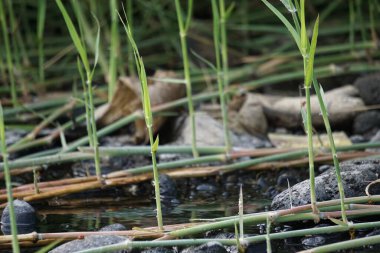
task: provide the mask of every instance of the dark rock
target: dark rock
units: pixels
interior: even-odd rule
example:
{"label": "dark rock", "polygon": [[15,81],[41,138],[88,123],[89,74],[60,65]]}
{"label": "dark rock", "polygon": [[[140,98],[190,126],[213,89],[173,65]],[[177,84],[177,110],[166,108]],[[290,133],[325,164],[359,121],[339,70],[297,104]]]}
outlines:
{"label": "dark rock", "polygon": [[334,167],[330,165],[325,165],[327,164],[319,166],[318,171],[321,173],[327,172],[326,171],[331,169],[332,168]]}
{"label": "dark rock", "polygon": [[[376,132],[380,127],[380,111],[367,111],[361,113],[355,117],[353,127],[353,131],[355,134],[359,134],[363,135],[364,134],[368,135],[372,132]],[[380,86],[380,82],[378,85]],[[379,90],[380,92],[380,87]]]}
{"label": "dark rock", "polygon": [[250,243],[245,250],[245,253],[256,253],[260,252],[261,253],[266,253],[267,251],[267,246],[265,242],[261,242],[259,243]]}
{"label": "dark rock", "polygon": [[[48,252],[53,253],[72,253],[87,249],[88,249],[105,246],[123,242],[124,241],[128,239],[126,237],[111,235],[94,235],[90,236],[86,236],[83,240],[76,239],[78,240],[71,241],[64,244]],[[129,252],[126,250],[116,250],[118,251],[113,251],[113,253],[122,253]]]}
{"label": "dark rock", "polygon": [[[371,143],[380,142],[380,129],[370,140]],[[378,148],[372,148],[365,150],[367,151],[376,152],[380,152],[380,147],[376,147]]]}
{"label": "dark rock", "polygon": [[266,191],[264,195],[271,199],[276,196],[279,192],[275,187],[271,186],[266,190]]}
{"label": "dark rock", "polygon": [[118,223],[114,223],[116,224],[111,224],[104,227],[99,230],[100,231],[123,231],[128,229],[123,225]]}
{"label": "dark rock", "polygon": [[174,250],[166,248],[161,247],[157,247],[155,248],[147,249],[142,251],[141,253],[174,253]]}
{"label": "dark rock", "polygon": [[[380,174],[380,160],[358,160],[354,161],[350,161],[341,163],[341,173],[346,197],[353,197],[365,195],[364,191],[367,185],[371,182],[378,179],[378,175]],[[339,193],[336,181],[335,170],[334,168],[330,168],[325,172],[315,178],[316,188],[316,196],[318,201],[324,201],[332,199],[339,199]],[[310,203],[310,187],[309,180],[305,180],[291,187],[292,205],[297,206],[304,205]],[[290,208],[289,188],[276,196],[272,202],[272,209],[277,210]],[[371,188],[371,194],[379,194],[380,192],[374,191]]]}
{"label": "dark rock", "polygon": [[357,79],[354,84],[357,88],[359,92],[361,98],[362,98],[366,105],[373,105],[380,104],[380,73],[376,73],[374,74],[368,75]]}
{"label": "dark rock", "polygon": [[227,253],[227,251],[223,245],[218,242],[211,242],[195,247],[190,247],[185,249],[180,252],[182,253]]}
{"label": "dark rock", "polygon": [[297,183],[298,182],[296,173],[292,170],[287,170],[281,172],[277,179],[277,186],[285,188],[289,187],[288,186],[288,181],[290,185],[291,186]]}
{"label": "dark rock", "polygon": [[[211,238],[220,239],[234,239],[236,238],[234,233],[230,233],[226,232],[227,233],[219,233],[213,236],[211,236]],[[238,251],[237,246],[224,246],[227,252],[230,253],[237,253]]]}
{"label": "dark rock", "polygon": [[309,249],[315,247],[320,246],[326,243],[326,241],[325,237],[317,235],[313,235],[315,236],[306,237],[301,240],[302,244],[303,245],[305,249]]}
{"label": "dark rock", "polygon": [[356,143],[361,143],[369,141],[361,135],[354,135],[350,136],[350,138],[351,142],[355,144]]}
{"label": "dark rock", "polygon": [[[31,232],[35,231],[36,216],[34,208],[28,203],[22,200],[14,200],[13,202],[16,222],[17,228],[19,234],[31,233]],[[1,229],[4,234],[7,235],[11,234],[10,214],[9,211],[9,203],[5,208],[2,214],[1,219]]]}
{"label": "dark rock", "polygon": [[216,194],[217,190],[218,190],[216,186],[208,183],[202,183],[204,184],[200,184],[196,187],[197,193],[203,196],[212,196]]}
{"label": "dark rock", "polygon": [[169,176],[165,174],[160,174],[159,176],[160,190],[160,194],[162,198],[176,198],[177,194],[177,189],[175,181]]}

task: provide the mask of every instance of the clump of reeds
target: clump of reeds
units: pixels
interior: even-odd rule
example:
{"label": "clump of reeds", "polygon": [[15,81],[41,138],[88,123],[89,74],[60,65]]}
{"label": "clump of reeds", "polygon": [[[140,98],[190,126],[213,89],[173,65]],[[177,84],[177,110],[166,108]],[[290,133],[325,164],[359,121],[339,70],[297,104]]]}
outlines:
{"label": "clump of reeds", "polygon": [[[213,26],[213,35],[215,52],[216,66],[216,72],[218,87],[219,96],[223,122],[224,134],[225,143],[227,151],[231,149],[231,140],[229,131],[228,126],[228,117],[227,102],[226,89],[228,86],[228,63],[227,44],[227,40],[225,23],[230,11],[229,11],[227,16],[224,9],[224,0],[219,1],[219,6],[216,1],[217,0],[212,0]],[[220,62],[222,57],[222,63]]]}
{"label": "clump of reeds", "polygon": [[9,212],[11,228],[12,238],[12,245],[13,251],[14,253],[18,253],[20,252],[19,245],[17,237],[18,233],[17,230],[17,226],[14,207],[13,200],[11,180],[10,171],[8,165],[8,156],[6,144],[5,139],[5,127],[3,115],[3,109],[0,101],[0,139],[1,153],[3,160],[3,167],[6,186],[7,197],[8,203]]}
{"label": "clump of reeds", "polygon": [[5,49],[6,57],[6,61],[8,72],[8,79],[10,83],[10,93],[12,101],[13,106],[17,106],[18,104],[16,86],[14,74],[13,69],[13,59],[9,40],[8,33],[8,29],[4,7],[4,1],[0,1],[0,20],[3,36],[3,40]]}
{"label": "clump of reeds", "polygon": [[159,177],[156,158],[156,153],[158,149],[159,141],[158,135],[155,141],[154,139],[153,132],[153,118],[152,114],[148,84],[145,68],[142,58],[140,55],[136,42],[134,40],[131,29],[129,25],[126,13],[125,13],[126,22],[124,23],[123,19],[120,17],[124,27],[126,33],[133,50],[134,54],[136,67],[138,75],[140,80],[142,97],[142,102],[145,119],[146,126],[148,130],[149,139],[150,141],[152,162],[153,170],[154,184],[156,204],[157,218],[158,227],[160,231],[163,231],[163,223],[161,207],[161,199],[160,192]]}
{"label": "clump of reeds", "polygon": [[175,0],[176,9],[178,22],[180,39],[181,43],[182,54],[184,73],[188,106],[190,120],[191,124],[192,144],[192,148],[193,156],[195,157],[199,156],[196,146],[196,126],[194,110],[192,94],[192,90],[189,61],[187,43],[187,35],[190,25],[192,16],[193,4],[193,0],[188,0],[188,8],[185,23],[183,19],[182,11],[179,0]]}
{"label": "clump of reeds", "polygon": [[[309,159],[310,189],[311,202],[314,214],[318,213],[317,203],[315,189],[314,162],[314,153],[312,139],[312,127],[310,101],[310,89],[312,83],[317,96],[321,111],[322,116],[328,136],[336,173],[340,197],[343,223],[347,223],[347,219],[345,211],[344,198],[345,198],[343,185],[340,173],[340,168],[336,150],[336,148],[329,121],[327,109],[322,88],[319,84],[316,78],[314,68],[314,58],[316,49],[319,23],[319,16],[315,23],[311,43],[309,40],[307,35],[305,17],[305,1],[301,0],[300,3],[296,0],[294,5],[293,0],[286,0],[282,1],[285,6],[292,14],[295,27],[295,29],[290,23],[277,9],[266,0],[262,0],[267,6],[283,23],[292,35],[303,58],[304,66],[304,85],[306,97],[306,110],[303,114],[308,141]],[[298,16],[294,13],[298,12]]]}
{"label": "clump of reeds", "polygon": [[[101,173],[97,131],[95,117],[95,112],[93,98],[93,90],[92,83],[95,70],[98,60],[99,53],[98,55],[99,50],[95,50],[95,60],[92,68],[91,69],[86,48],[81,39],[70,17],[61,1],[62,0],[55,0],[63,16],[69,32],[75,46],[80,57],[80,61],[78,58],[78,68],[82,81],[85,101],[86,113],[87,125],[87,129],[90,146],[92,146],[94,150],[94,160],[95,164],[96,176],[100,182],[102,176]],[[100,27],[96,17],[94,17],[98,25],[98,29],[95,44],[96,49],[100,48],[99,47],[100,33]],[[72,1],[73,5],[79,4]],[[83,67],[85,72],[83,74]]]}

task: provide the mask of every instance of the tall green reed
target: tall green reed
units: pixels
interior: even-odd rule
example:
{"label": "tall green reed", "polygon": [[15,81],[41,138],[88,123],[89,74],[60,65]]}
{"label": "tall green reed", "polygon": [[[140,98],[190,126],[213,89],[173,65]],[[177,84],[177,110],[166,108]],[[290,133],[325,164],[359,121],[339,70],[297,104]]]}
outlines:
{"label": "tall green reed", "polygon": [[[303,120],[307,123],[305,127],[308,137],[309,162],[310,188],[311,201],[313,208],[313,212],[317,213],[315,190],[314,165],[312,139],[312,128],[310,102],[310,93],[311,83],[312,83],[318,99],[322,116],[328,136],[330,147],[332,154],[337,180],[340,198],[343,222],[347,223],[344,201],[345,196],[344,193],[344,189],[341,177],[340,168],[334,140],[328,116],[328,112],[324,98],[323,90],[316,78],[314,68],[314,57],[316,49],[319,21],[319,16],[317,19],[314,26],[311,44],[307,37],[305,17],[305,1],[301,0],[300,4],[296,1],[296,9],[299,14],[298,19],[293,17],[296,27],[299,27],[298,21],[301,23],[299,33],[289,22],[275,7],[265,0],[262,0],[267,6],[284,24],[290,32],[298,47],[303,58],[304,66],[306,105],[306,119]],[[294,6],[291,0],[286,1],[290,6]]]}
{"label": "tall green reed", "polygon": [[305,4],[304,0],[301,0],[301,16],[300,14],[301,28],[300,38],[301,46],[301,54],[303,58],[304,68],[304,85],[306,100],[306,128],[308,143],[309,170],[310,184],[310,192],[311,202],[313,213],[318,213],[318,209],[316,205],[317,202],[315,190],[315,182],[314,159],[313,136],[312,122],[311,111],[310,91],[312,79],[314,64],[314,58],[317,41],[319,22],[319,16],[315,23],[312,38],[311,45],[309,49],[309,41],[307,35],[306,29],[305,14]]}
{"label": "tall green reed", "polygon": [[3,35],[3,39],[5,50],[6,56],[6,60],[8,71],[8,79],[10,82],[10,90],[12,102],[12,103],[15,108],[18,104],[18,103],[15,78],[14,73],[14,68],[12,54],[10,43],[8,35],[8,26],[6,17],[5,13],[4,5],[3,1],[0,1],[0,21]]}
{"label": "tall green reed", "polygon": [[125,24],[123,20],[120,16],[120,19],[122,22],[126,33],[133,50],[134,54],[136,67],[137,71],[140,81],[141,87],[142,101],[145,120],[146,125],[148,130],[149,139],[151,148],[152,162],[154,182],[155,196],[156,201],[157,221],[159,230],[162,231],[164,230],[163,225],[162,213],[161,208],[161,199],[160,192],[159,177],[156,158],[156,153],[158,148],[159,142],[158,135],[155,141],[154,139],[153,126],[153,118],[152,114],[148,84],[145,68],[142,58],[140,55],[136,42],[134,40],[130,26],[128,22],[127,16],[125,12],[124,13],[126,20]]}
{"label": "tall green reed", "polygon": [[[96,175],[99,181],[100,181],[102,177],[101,172],[99,149],[95,117],[93,97],[93,91],[92,82],[99,55],[100,26],[98,21],[94,15],[94,17],[97,23],[97,33],[95,42],[95,58],[94,63],[92,69],[91,69],[87,54],[86,48],[83,43],[70,17],[61,1],[62,0],[55,0],[63,16],[71,37],[80,57],[81,65],[78,60],[78,69],[81,76],[84,89],[85,104],[86,108],[88,137],[90,145],[92,144],[94,151],[94,161],[95,165]],[[84,67],[85,77],[83,71],[80,70]],[[76,3],[75,1],[71,2],[75,5]]]}
{"label": "tall green reed", "polygon": [[[127,47],[128,57],[127,59],[128,63],[128,67],[129,75],[134,76],[136,76],[136,73],[134,65],[134,60],[133,51],[132,47],[130,43],[128,43]],[[130,26],[132,36],[133,34],[133,4],[132,0],[127,0],[127,13],[128,19]]]}
{"label": "tall green reed", "polygon": [[[219,0],[219,10],[220,14],[219,16],[220,38],[221,58],[222,62],[223,74],[223,85],[226,89],[229,85],[228,62],[228,54],[227,35],[226,22],[231,13],[234,6],[232,3],[227,10],[225,7],[225,1],[223,0]],[[227,96],[227,101],[229,100]]]}
{"label": "tall green reed", "polygon": [[109,78],[108,83],[109,81],[108,90],[108,99],[110,102],[112,98],[116,88],[117,74],[117,70],[120,41],[119,39],[118,18],[117,14],[118,6],[117,1],[115,0],[111,0],[110,2],[111,18],[111,38],[110,57],[109,61],[110,65],[109,70]]}
{"label": "tall green reed", "polygon": [[186,84],[186,92],[188,101],[188,105],[189,115],[191,123],[192,144],[193,152],[193,156],[195,157],[199,156],[196,147],[196,126],[192,94],[192,89],[190,71],[188,52],[187,41],[187,34],[189,29],[192,16],[193,4],[193,0],[188,0],[188,7],[186,19],[185,21],[183,20],[182,11],[179,0],[175,0],[176,9],[178,22],[180,39],[181,45],[184,73]]}
{"label": "tall green reed", "polygon": [[3,115],[3,109],[0,101],[0,140],[1,152],[3,160],[3,165],[6,187],[7,194],[9,213],[11,226],[12,240],[12,248],[14,253],[18,253],[20,252],[19,245],[17,237],[18,233],[17,230],[17,226],[14,207],[13,200],[12,191],[11,178],[10,171],[8,165],[8,156],[6,144],[5,139],[5,125]]}
{"label": "tall green reed", "polygon": [[45,79],[44,64],[44,43],[43,36],[45,24],[46,12],[46,0],[38,0],[38,4],[37,25],[37,35],[38,55],[38,71],[39,81],[42,85],[43,84]]}
{"label": "tall green reed", "polygon": [[[221,36],[221,28],[220,15],[219,11],[221,8],[221,6],[218,7],[216,0],[212,0],[213,25],[213,35],[215,52],[216,70],[216,75],[217,79],[219,96],[223,122],[224,134],[225,143],[227,151],[231,149],[231,142],[230,133],[228,127],[228,113],[226,99],[226,95],[225,90],[228,85],[227,80],[228,82],[228,73],[225,72],[226,69],[228,72],[228,63],[223,56],[226,50],[226,45],[223,44],[223,54],[221,52],[221,46],[220,44],[222,39]],[[221,65],[221,53],[223,60],[223,72]],[[225,62],[227,64],[225,67]]]}

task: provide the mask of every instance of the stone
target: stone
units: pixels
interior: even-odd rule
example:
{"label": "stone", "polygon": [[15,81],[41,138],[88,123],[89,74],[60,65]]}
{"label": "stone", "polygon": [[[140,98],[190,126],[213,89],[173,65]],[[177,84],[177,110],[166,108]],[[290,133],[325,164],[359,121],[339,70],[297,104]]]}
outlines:
{"label": "stone", "polygon": [[[361,196],[365,195],[365,188],[369,183],[378,179],[380,172],[380,160],[355,160],[341,163],[341,174],[345,191],[345,197],[352,197]],[[339,193],[336,181],[335,169],[332,167],[323,173],[315,178],[316,188],[316,193],[317,201],[324,201],[332,199],[339,199]],[[310,203],[310,185],[309,180],[305,180],[291,187],[292,206],[298,206],[308,204]],[[286,209],[290,208],[290,202],[289,189],[287,189],[274,197],[271,206],[273,210]],[[371,187],[371,194],[380,194],[380,191],[378,187],[373,187],[373,190]]]}
{"label": "stone", "polygon": [[181,253],[227,253],[227,251],[223,245],[218,242],[208,242],[210,243],[203,244],[199,246],[195,247],[194,246],[192,247],[187,248],[181,251]]}
{"label": "stone", "polygon": [[[216,120],[206,113],[202,112],[195,112],[196,130],[196,136],[197,146],[225,146],[223,125],[220,121]],[[271,144],[267,141],[263,139],[245,134],[236,134],[230,130],[230,136],[232,143],[234,147],[249,148],[254,148],[271,147]],[[188,117],[181,121],[181,119],[178,119],[177,124],[176,131],[178,135],[175,142],[172,144],[179,145],[191,145],[192,141],[191,128],[191,122],[190,117]]]}
{"label": "stone", "polygon": [[[370,140],[371,143],[380,142],[380,129]],[[380,152],[380,147],[376,147],[378,148],[372,148],[366,149],[366,151],[375,152]]]}
{"label": "stone", "polygon": [[353,127],[353,132],[356,134],[367,135],[372,133],[369,132],[376,132],[380,127],[380,111],[367,111],[359,114],[355,117]]}
{"label": "stone", "polygon": [[361,97],[366,105],[375,105],[380,104],[380,73],[375,73],[358,78],[354,83],[354,84],[357,88],[359,92],[360,97]]}
{"label": "stone", "polygon": [[301,242],[305,249],[309,249],[311,248],[320,246],[326,243],[326,241],[325,237],[317,235],[312,236],[306,237],[301,240]]}
{"label": "stone", "polygon": [[[16,222],[17,228],[19,234],[23,234],[30,233],[35,231],[36,218],[36,214],[34,208],[28,203],[22,200],[17,200],[17,199],[13,201]],[[2,214],[1,219],[1,229],[4,234],[7,235],[11,234],[10,214],[9,211],[9,203],[5,208]]]}
{"label": "stone", "polygon": [[[72,253],[88,249],[105,246],[123,242],[124,241],[128,239],[125,237],[113,235],[90,235],[92,236],[87,236],[83,239],[81,240],[79,239],[71,241],[61,245],[53,250],[49,251],[51,253]],[[125,253],[129,251],[127,250],[116,250],[118,251],[113,251],[113,253]]]}
{"label": "stone", "polygon": [[[83,250],[104,246],[110,245],[123,242],[128,239],[122,236],[112,235],[91,235],[85,237],[81,239],[74,240],[63,244],[52,250],[48,253],[72,253]],[[115,223],[116,224],[111,224],[100,229],[99,231],[119,231],[128,230],[125,226],[121,224]],[[117,250],[112,253],[123,253],[130,252],[130,250]]]}
{"label": "stone", "polygon": [[160,174],[159,177],[160,189],[160,193],[161,197],[165,199],[169,199],[176,198],[177,194],[177,187],[175,181],[169,176],[165,174]]}
{"label": "stone", "polygon": [[171,253],[175,252],[171,249],[161,247],[157,247],[155,248],[147,249],[142,251],[141,253]]}

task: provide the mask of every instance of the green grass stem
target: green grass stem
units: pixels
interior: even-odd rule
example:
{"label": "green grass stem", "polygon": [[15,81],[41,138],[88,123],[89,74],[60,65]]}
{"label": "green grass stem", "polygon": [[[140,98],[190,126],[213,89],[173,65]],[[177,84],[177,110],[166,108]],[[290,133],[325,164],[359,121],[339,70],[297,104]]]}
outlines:
{"label": "green grass stem", "polygon": [[[43,39],[44,32],[46,13],[46,0],[38,0],[38,4],[37,23],[37,36],[38,56],[39,54],[38,61],[38,70],[39,80],[40,84],[43,84],[45,79],[44,62],[44,37]],[[40,86],[43,87],[43,85]]]}
{"label": "green grass stem", "polygon": [[[224,82],[228,81],[228,77],[226,79],[221,78],[228,75],[222,71],[221,66],[221,55],[220,57],[221,51],[220,44],[221,38],[220,33],[221,27],[218,7],[216,1],[217,0],[212,0],[213,24],[213,36],[215,52],[216,69],[216,73],[220,103],[221,110],[223,123],[224,135],[225,142],[227,151],[231,149],[231,142],[230,133],[228,127],[228,113],[226,101],[226,96],[225,89],[226,91],[226,86]],[[227,71],[228,69],[228,61],[227,63]]]}
{"label": "green grass stem", "polygon": [[12,103],[14,107],[18,106],[18,101],[17,97],[16,84],[14,74],[13,62],[11,49],[8,34],[8,26],[4,8],[4,1],[0,1],[0,21],[2,29],[4,46],[5,46],[6,59],[8,71],[8,79],[10,82]]}
{"label": "green grass stem", "polygon": [[[76,48],[79,54],[86,73],[86,80],[84,85],[87,90],[84,90],[85,94],[84,95],[87,99],[85,106],[87,107],[86,111],[87,119],[87,124],[91,126],[86,129],[89,130],[90,128],[89,139],[90,143],[94,149],[94,161],[95,165],[96,175],[100,182],[102,176],[101,173],[97,131],[95,118],[95,114],[93,98],[93,92],[92,81],[94,73],[100,54],[99,46],[100,36],[100,26],[98,20],[94,17],[98,27],[96,39],[95,38],[93,49],[95,52],[95,59],[92,70],[90,67],[87,54],[86,48],[82,42],[70,17],[61,1],[62,0],[55,0],[63,16],[71,37]],[[74,1],[72,3],[80,17],[79,21],[84,23],[83,24],[86,31],[86,26],[79,4]],[[83,83],[83,75],[81,72],[81,67],[79,67],[79,71],[81,75]]]}
{"label": "green grass stem", "polygon": [[155,141],[153,135],[153,118],[149,91],[147,78],[143,61],[141,57],[136,43],[133,37],[127,18],[125,11],[126,24],[120,16],[120,19],[122,22],[127,36],[132,46],[134,53],[136,67],[138,75],[140,80],[141,88],[141,96],[144,114],[146,126],[148,130],[149,140],[150,141],[151,153],[153,172],[155,195],[156,203],[157,223],[159,230],[163,232],[163,222],[161,206],[160,186],[159,181],[159,176],[157,167],[156,154],[159,144],[159,140],[158,135]]}
{"label": "green grass stem", "polygon": [[183,64],[184,71],[184,75],[186,82],[186,91],[188,103],[188,107],[190,120],[191,124],[191,130],[193,153],[194,158],[200,155],[197,153],[196,144],[196,126],[194,110],[192,93],[192,89],[189,63],[187,41],[187,33],[190,25],[193,5],[193,0],[188,0],[188,10],[186,18],[186,22],[185,24],[182,15],[182,11],[179,0],[175,0],[175,1],[179,31],[181,45]]}
{"label": "green grass stem", "polygon": [[117,76],[117,69],[119,57],[119,50],[120,44],[119,33],[118,22],[119,20],[117,14],[118,9],[118,5],[116,0],[112,0],[110,1],[111,23],[111,40],[110,57],[109,61],[110,65],[109,70],[109,78],[108,83],[109,81],[108,90],[108,101],[111,101],[116,88]]}
{"label": "green grass stem", "polygon": [[13,202],[12,187],[10,172],[8,164],[8,156],[5,138],[5,125],[3,115],[3,109],[1,103],[0,104],[0,138],[1,152],[3,160],[3,167],[5,179],[7,195],[8,204],[10,221],[12,237],[12,248],[14,253],[18,253],[20,252],[19,245],[17,237],[18,234],[17,229],[17,224]]}

